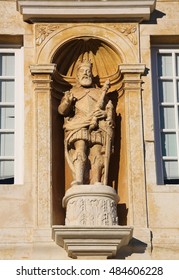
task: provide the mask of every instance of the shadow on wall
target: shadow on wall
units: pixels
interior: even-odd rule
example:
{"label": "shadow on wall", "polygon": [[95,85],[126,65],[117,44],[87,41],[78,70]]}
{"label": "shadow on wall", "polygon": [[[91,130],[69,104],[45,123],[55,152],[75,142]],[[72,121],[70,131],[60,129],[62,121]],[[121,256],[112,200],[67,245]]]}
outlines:
{"label": "shadow on wall", "polygon": [[118,219],[118,223],[120,226],[124,226],[127,225],[127,218],[128,212],[128,208],[127,208],[125,203],[119,203],[117,206],[117,213]]}
{"label": "shadow on wall", "polygon": [[140,240],[133,238],[132,238],[129,243],[129,244],[120,248],[117,253],[115,257],[109,258],[110,259],[125,259],[133,254],[143,254],[145,251],[147,247],[147,244],[143,242],[140,241]]}
{"label": "shadow on wall", "polygon": [[143,21],[142,25],[143,24],[157,24],[157,20],[162,18],[167,15],[161,11],[155,9],[151,14],[150,19],[149,21]]}

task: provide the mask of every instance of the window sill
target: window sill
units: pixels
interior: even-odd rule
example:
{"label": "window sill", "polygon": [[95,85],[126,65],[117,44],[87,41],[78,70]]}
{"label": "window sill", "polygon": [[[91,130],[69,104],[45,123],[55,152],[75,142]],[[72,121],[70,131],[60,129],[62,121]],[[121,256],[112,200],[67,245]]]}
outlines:
{"label": "window sill", "polygon": [[179,184],[167,184],[165,185],[148,185],[148,193],[179,193]]}

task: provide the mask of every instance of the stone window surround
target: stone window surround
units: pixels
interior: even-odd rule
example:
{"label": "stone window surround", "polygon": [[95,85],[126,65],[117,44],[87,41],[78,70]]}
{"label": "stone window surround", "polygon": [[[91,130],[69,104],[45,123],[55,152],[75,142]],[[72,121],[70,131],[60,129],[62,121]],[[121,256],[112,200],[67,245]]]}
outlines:
{"label": "stone window surround", "polygon": [[14,100],[15,112],[15,123],[14,136],[15,134],[14,143],[14,184],[18,184],[19,185],[23,184],[24,174],[24,154],[23,150],[24,142],[24,113],[23,108],[24,100],[23,95],[24,87],[23,89],[24,72],[23,67],[19,67],[19,65],[23,65],[24,54],[24,50],[23,47],[20,47],[16,45],[15,47],[11,46],[9,47],[8,45],[0,48],[0,52],[5,53],[13,53],[15,56],[15,77],[14,75],[15,83],[14,94],[15,102]]}
{"label": "stone window surround", "polygon": [[17,9],[23,16],[24,21],[34,22],[38,22],[44,20],[48,21],[59,20],[69,20],[70,18],[77,19],[88,19],[93,18],[102,19],[114,19],[119,20],[130,19],[138,21],[149,20],[150,14],[155,10],[156,0],[132,0],[124,1],[126,0],[114,1],[57,1],[47,1],[39,0],[35,1],[31,0],[17,0]]}
{"label": "stone window surround", "polygon": [[[175,61],[174,57],[179,54],[178,45],[172,45],[168,46],[159,44],[160,45],[154,45],[152,49],[152,68],[153,76],[152,74],[153,80],[153,101],[154,105],[155,133],[155,140],[156,146],[155,144],[156,165],[157,183],[159,186],[164,185],[172,185],[172,187],[177,184],[178,178],[174,179],[177,180],[174,182],[170,179],[166,179],[166,182],[164,178],[163,162],[171,159],[171,156],[167,155],[163,155],[162,150],[162,145],[160,137],[161,131],[171,133],[176,133],[176,137],[178,138],[178,132],[177,128],[178,118],[177,108],[178,110],[177,93],[177,80],[178,82],[177,73],[177,65],[175,65]],[[161,75],[161,77],[158,76],[157,71],[158,64],[157,59],[157,54],[168,54],[172,55],[172,64],[173,70],[172,68],[173,73],[171,76]],[[160,119],[160,107],[169,107],[174,106],[175,115],[174,113],[175,123],[175,127],[169,128],[161,127],[159,119]],[[159,90],[158,81],[172,81],[174,85],[173,84],[174,89],[173,94],[174,92],[174,100],[171,102],[167,101],[167,102],[159,100]],[[175,160],[177,161],[179,157],[178,144],[177,146],[178,141],[176,141],[177,154]]]}

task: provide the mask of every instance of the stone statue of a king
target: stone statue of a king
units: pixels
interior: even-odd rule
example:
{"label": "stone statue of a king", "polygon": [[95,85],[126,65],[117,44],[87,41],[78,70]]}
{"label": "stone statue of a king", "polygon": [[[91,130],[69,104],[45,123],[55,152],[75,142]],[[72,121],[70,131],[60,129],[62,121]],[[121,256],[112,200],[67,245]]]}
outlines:
{"label": "stone statue of a king", "polygon": [[68,163],[72,171],[74,179],[71,185],[91,184],[100,183],[107,186],[109,163],[112,146],[113,130],[113,105],[107,95],[110,84],[109,80],[107,80],[101,89],[93,84],[92,65],[90,61],[84,60],[79,62],[76,74],[76,85],[66,92],[65,93],[58,108],[58,112],[64,116],[65,144],[65,155]]}
{"label": "stone statue of a king", "polygon": [[65,226],[54,226],[54,238],[68,250],[70,256],[106,256],[114,254],[120,246],[127,245],[132,235],[132,229],[118,226],[117,204],[120,199],[114,188],[108,185],[108,173],[110,156],[112,149],[112,142],[114,126],[113,105],[108,93],[110,84],[107,79],[102,88],[95,86],[92,74],[92,65],[90,61],[83,60],[78,65],[76,71],[76,85],[70,89],[70,91],[65,92],[58,109],[59,113],[64,116],[65,144],[65,150],[66,158],[73,174],[74,180],[71,184],[71,187],[66,190],[62,202],[62,206],[66,209]]}

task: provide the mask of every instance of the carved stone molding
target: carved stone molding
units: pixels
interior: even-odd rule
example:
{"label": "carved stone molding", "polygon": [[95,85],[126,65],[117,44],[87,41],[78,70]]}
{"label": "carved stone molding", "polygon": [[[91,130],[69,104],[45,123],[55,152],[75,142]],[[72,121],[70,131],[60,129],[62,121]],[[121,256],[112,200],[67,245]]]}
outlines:
{"label": "carved stone molding", "polygon": [[141,90],[141,86],[142,82],[141,75],[144,74],[146,66],[144,65],[146,64],[123,64],[119,65],[119,69],[120,73],[123,75],[123,89],[126,90],[131,90],[129,89],[136,91]]}
{"label": "carved stone molding", "polygon": [[39,1],[41,0],[33,1],[29,0],[25,1],[21,0],[17,0],[17,9],[23,16],[24,21],[34,22],[38,22],[44,20],[52,21],[55,19],[59,19],[68,20],[71,18],[81,19],[86,18],[106,19],[104,20],[113,19],[134,19],[139,21],[144,20],[148,20],[152,11],[155,9],[156,0],[132,0],[124,1],[126,0],[114,1],[52,1]]}
{"label": "carved stone molding", "polygon": [[121,226],[97,227],[86,227],[74,226],[76,227],[68,226],[57,226],[52,226],[52,233],[54,241],[60,246],[64,248],[67,252],[69,257],[74,258],[78,258],[83,259],[91,257],[91,259],[100,259],[104,258],[105,259],[110,256],[115,256],[119,248],[123,246],[127,245],[132,237],[133,231],[133,227]]}
{"label": "carved stone molding", "polygon": [[56,68],[56,64],[37,64],[35,65],[30,65],[30,70],[31,74],[53,74]]}
{"label": "carved stone molding", "polygon": [[137,45],[138,40],[137,35],[137,27],[135,23],[135,25],[131,24],[117,24],[112,26],[119,32],[125,36],[131,41],[133,45]]}
{"label": "carved stone molding", "polygon": [[51,76],[54,72],[56,69],[56,64],[38,64],[34,65],[30,65],[30,71],[33,76],[33,83],[36,85],[35,88],[36,91],[49,91],[51,88],[50,83],[51,85],[52,79],[51,81]]}
{"label": "carved stone molding", "polygon": [[[61,28],[64,28],[64,25],[60,24],[37,24],[36,27],[36,45],[39,46],[40,46],[47,37],[53,32]],[[109,28],[114,28],[119,32],[125,36],[135,45],[137,44],[137,28],[135,23],[135,25],[131,24],[121,23],[122,24],[114,25],[110,25],[109,23]],[[68,25],[65,25],[65,29],[67,26]],[[72,26],[71,24],[68,26]]]}
{"label": "carved stone molding", "polygon": [[119,69],[122,74],[144,74],[145,68],[146,67],[145,64],[121,64],[120,66],[119,64]]}
{"label": "carved stone molding", "polygon": [[61,25],[58,25],[44,24],[42,25],[37,25],[36,28],[36,45],[39,46],[40,46],[45,39],[53,32],[61,27]]}
{"label": "carved stone molding", "polygon": [[[72,48],[71,55],[75,53],[74,49],[72,45],[74,42],[76,44],[78,40],[80,45],[82,40],[86,41],[86,47],[89,47],[90,53],[89,51],[91,57],[91,46],[87,46],[90,42],[90,38],[97,43],[97,40],[101,42],[103,48],[97,49],[97,55],[102,53],[104,48],[104,52],[110,50],[110,58],[112,53],[113,60],[107,67],[117,63],[115,73],[114,71],[110,74],[115,74],[119,64],[124,63],[138,63],[138,24],[136,23],[106,23],[72,23],[57,23],[48,23],[36,24],[35,29],[37,43],[36,52],[36,63],[43,64],[44,62],[49,63],[53,62],[57,64],[57,70],[58,68],[58,61],[60,56],[67,52],[66,48],[70,49]],[[78,47],[77,57],[71,60],[75,61],[78,59],[80,49],[84,44]],[[60,60],[60,66],[66,59],[69,60],[69,56],[67,54],[61,62]],[[134,43],[137,38],[137,44],[135,45]],[[104,76],[101,74],[100,78]],[[95,54],[95,59],[97,58]],[[113,54],[117,54],[114,56]]]}

